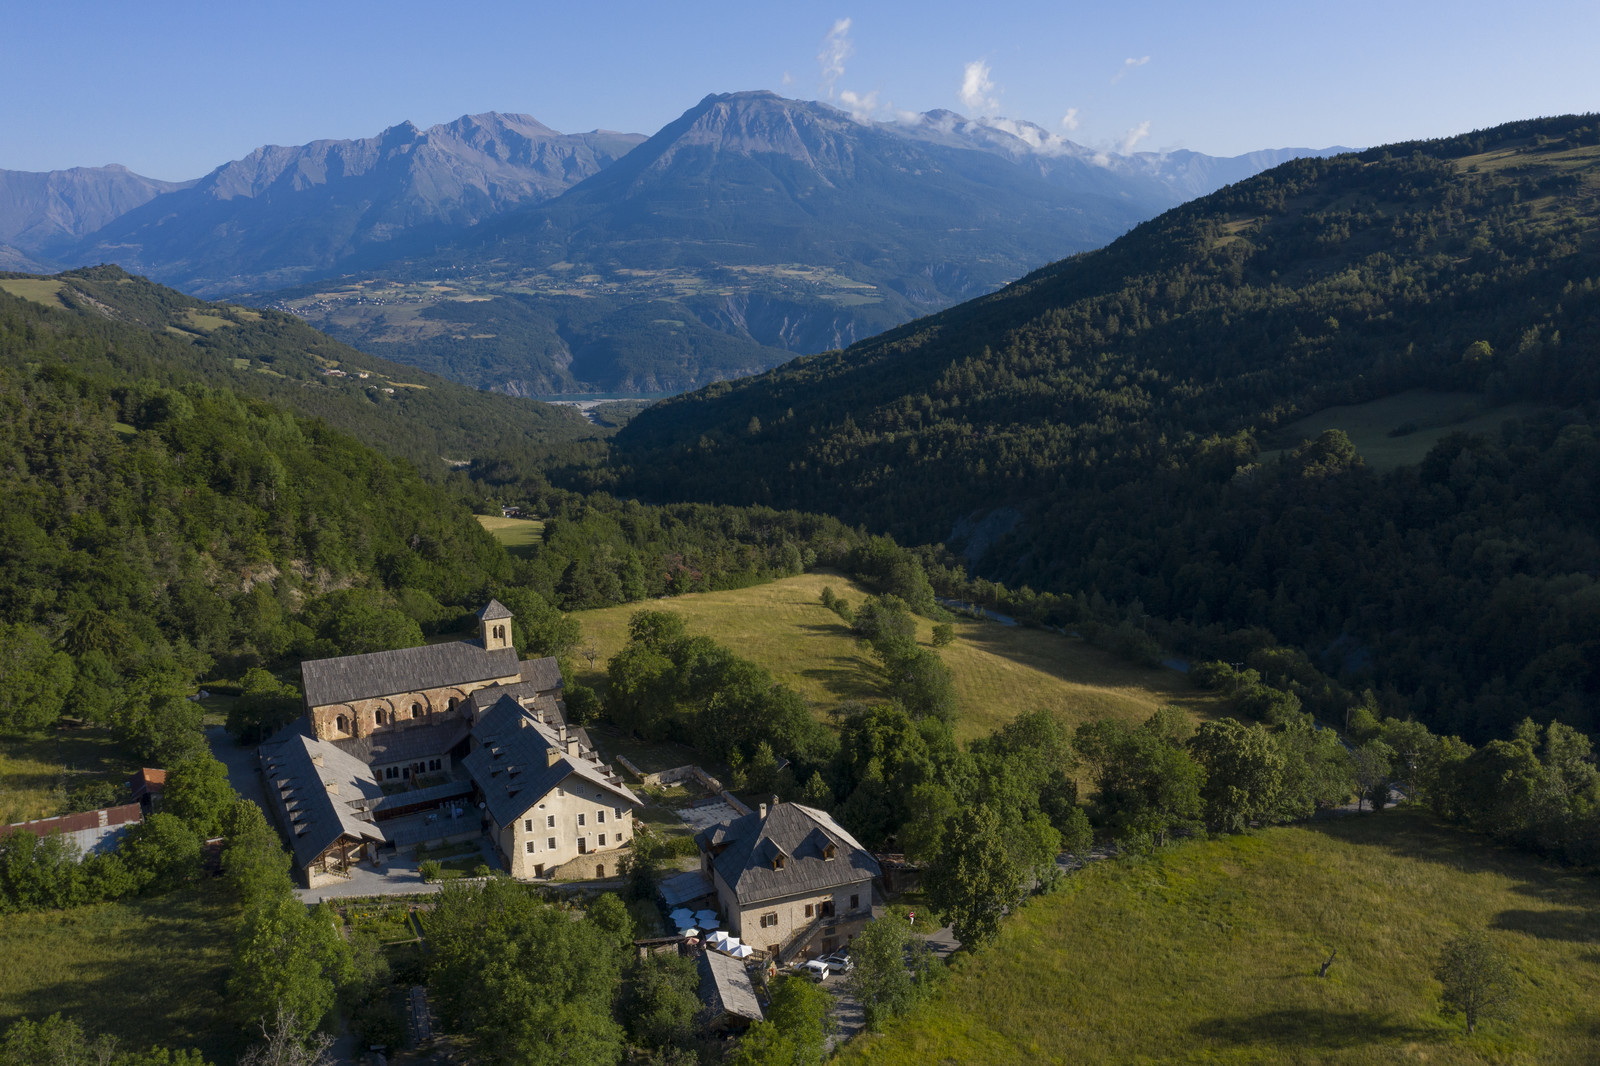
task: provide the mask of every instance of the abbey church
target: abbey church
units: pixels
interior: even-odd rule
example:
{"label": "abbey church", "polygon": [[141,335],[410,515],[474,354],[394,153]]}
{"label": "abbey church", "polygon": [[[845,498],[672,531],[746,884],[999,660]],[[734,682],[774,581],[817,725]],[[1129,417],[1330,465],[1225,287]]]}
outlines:
{"label": "abbey church", "polygon": [[616,852],[632,839],[632,811],[640,802],[596,752],[584,729],[567,725],[559,666],[553,657],[519,661],[511,637],[512,612],[493,599],[479,614],[479,639],[303,662],[304,716],[260,747],[260,765],[268,803],[287,837],[302,881],[312,887],[346,878],[352,868],[421,844],[489,835],[504,868],[516,877],[603,877],[616,870]]}

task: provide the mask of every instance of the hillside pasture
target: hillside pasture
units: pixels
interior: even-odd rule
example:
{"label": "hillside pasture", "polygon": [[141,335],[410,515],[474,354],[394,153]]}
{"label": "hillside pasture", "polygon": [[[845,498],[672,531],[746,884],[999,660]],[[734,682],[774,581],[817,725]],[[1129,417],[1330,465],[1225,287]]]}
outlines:
{"label": "hillside pasture", "polygon": [[[934,1066],[940,1064],[1191,1062],[1222,1063],[1575,1063],[1600,1061],[1600,881],[1438,826],[1418,812],[1337,818],[1177,846],[1148,860],[1100,862],[1071,877],[1064,891],[1035,899],[1007,921],[996,944],[955,961],[948,985],[879,1035],[856,1039],[837,1060],[850,1066]],[[1445,942],[1465,929],[1485,929],[1509,958],[1521,987],[1515,1019],[1485,1023],[1470,1039],[1461,1020],[1443,1017],[1432,966]],[[1315,974],[1334,950],[1337,954],[1326,979]]]}
{"label": "hillside pasture", "polygon": [[1328,429],[1345,431],[1369,466],[1381,473],[1420,462],[1439,440],[1452,433],[1497,434],[1505,421],[1539,413],[1546,408],[1528,402],[1493,407],[1483,394],[1415,389],[1362,404],[1330,407],[1280,428],[1268,437],[1273,449],[1262,451],[1262,461],[1270,461],[1293,450],[1301,441],[1314,439]]}
{"label": "hillside pasture", "polygon": [[38,1019],[57,1012],[77,1020],[89,1033],[114,1033],[125,1048],[142,1048],[157,1044],[174,1048],[199,1047],[212,1063],[233,1062],[235,1028],[227,1021],[224,991],[232,945],[231,908],[199,892],[184,892],[153,898],[101,904],[64,911],[8,915],[0,920],[0,1030],[23,1017]]}
{"label": "hillside pasture", "polygon": [[0,290],[52,309],[62,309],[66,307],[59,297],[63,284],[60,280],[32,278],[0,278]]}
{"label": "hillside pasture", "polygon": [[542,540],[544,525],[543,521],[512,518],[490,515],[477,515],[477,520],[512,556],[527,557]]}
{"label": "hillside pasture", "polygon": [[49,817],[60,813],[60,801],[70,790],[96,782],[122,783],[139,767],[118,745],[109,730],[83,727],[7,736],[0,743],[0,821],[7,822]]}
{"label": "hillside pasture", "polygon": [[[682,614],[690,634],[708,636],[770,670],[778,680],[799,692],[822,715],[843,701],[881,698],[878,667],[869,649],[857,645],[845,622],[819,602],[824,586],[858,607],[870,594],[842,574],[816,572],[738,590],[694,594],[577,613],[583,635],[580,653],[591,645],[597,654],[591,671],[585,654],[575,655],[582,682],[604,689],[606,661],[626,643],[628,619],[642,608]],[[1214,716],[1222,707],[1216,697],[1200,690],[1177,671],[1132,666],[1080,640],[1049,632],[962,618],[954,623],[957,640],[939,652],[953,672],[960,711],[955,733],[964,740],[987,734],[1024,712],[1046,707],[1069,725],[1102,717],[1141,722],[1162,705],[1178,705],[1199,718]],[[931,646],[933,622],[918,618],[918,641]]]}

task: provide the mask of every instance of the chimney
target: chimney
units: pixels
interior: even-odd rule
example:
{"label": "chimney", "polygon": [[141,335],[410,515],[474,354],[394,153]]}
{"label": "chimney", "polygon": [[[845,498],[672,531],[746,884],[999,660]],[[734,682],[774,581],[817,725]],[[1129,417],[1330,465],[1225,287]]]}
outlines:
{"label": "chimney", "polygon": [[320,753],[312,755],[312,761],[315,766],[320,767],[324,765],[324,755]]}
{"label": "chimney", "polygon": [[567,740],[566,747],[567,753],[573,757],[580,757],[580,741],[577,737],[572,737]]}
{"label": "chimney", "polygon": [[551,747],[547,753],[547,766],[553,766],[559,761],[562,756],[562,752],[559,748]]}
{"label": "chimney", "polygon": [[768,804],[762,802],[759,806],[759,818],[764,821],[768,815]]}
{"label": "chimney", "polygon": [[337,780],[324,781],[324,785],[328,794],[334,796],[339,795],[339,786]]}

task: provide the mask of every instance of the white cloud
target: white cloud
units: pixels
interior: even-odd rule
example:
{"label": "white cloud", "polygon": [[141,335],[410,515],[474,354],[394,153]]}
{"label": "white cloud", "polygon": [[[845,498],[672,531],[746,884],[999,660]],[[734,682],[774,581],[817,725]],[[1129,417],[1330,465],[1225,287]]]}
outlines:
{"label": "white cloud", "polygon": [[845,72],[845,62],[852,55],[853,47],[848,37],[852,22],[851,18],[843,18],[836,21],[824,38],[822,47],[817,56],[821,69],[821,85],[830,99],[835,95],[835,85]]}
{"label": "white cloud", "polygon": [[794,84],[794,78],[792,72],[788,70],[784,70],[781,81],[784,86],[788,86]]}
{"label": "white cloud", "polygon": [[1080,124],[1079,115],[1080,108],[1069,108],[1060,120],[1060,124],[1065,130],[1072,131],[1078,129]]}
{"label": "white cloud", "polygon": [[1111,78],[1111,84],[1116,84],[1131,70],[1147,64],[1152,56],[1146,55],[1138,58],[1129,57],[1125,59],[1122,68]]}
{"label": "white cloud", "polygon": [[877,108],[879,94],[876,90],[862,95],[850,90],[842,90],[838,96],[839,102],[851,113],[852,117],[859,121],[866,121]]}
{"label": "white cloud", "polygon": [[1119,150],[1122,155],[1129,155],[1138,143],[1149,136],[1151,123],[1148,119],[1129,129],[1123,136]]}
{"label": "white cloud", "polygon": [[982,60],[975,60],[966,64],[960,95],[963,105],[970,111],[980,113],[997,110],[999,105],[996,95],[996,87],[990,77],[991,69],[987,63]]}

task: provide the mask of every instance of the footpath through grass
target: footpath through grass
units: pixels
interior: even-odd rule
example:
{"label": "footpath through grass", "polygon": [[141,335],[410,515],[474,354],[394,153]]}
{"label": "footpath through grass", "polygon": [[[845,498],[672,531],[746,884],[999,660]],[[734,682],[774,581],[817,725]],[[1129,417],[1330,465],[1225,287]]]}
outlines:
{"label": "footpath through grass", "polygon": [[[576,613],[584,634],[579,650],[591,645],[597,652],[592,671],[584,655],[575,656],[583,682],[604,689],[606,660],[626,643],[628,621],[637,610],[650,609],[681,613],[691,634],[708,636],[761,665],[808,700],[820,715],[844,701],[881,699],[878,668],[869,650],[857,646],[843,620],[819,603],[825,585],[857,607],[869,597],[866,590],[839,574],[810,573],[739,590],[696,594]],[[1141,722],[1162,705],[1178,705],[1200,718],[1218,713],[1222,702],[1173,670],[1136,667],[1073,637],[965,618],[955,623],[956,643],[938,650],[954,675],[960,712],[955,731],[962,741],[987,734],[1020,714],[1047,707],[1070,726],[1086,720],[1109,718]],[[918,618],[918,640],[931,646],[932,622]]]}
{"label": "footpath through grass", "polygon": [[[1342,818],[1181,845],[1144,862],[1102,862],[1073,877],[1061,893],[1036,899],[1007,922],[998,942],[974,956],[958,959],[946,988],[881,1034],[848,1044],[839,1062],[877,1066],[1040,1063],[1600,1063],[1600,879],[1551,867],[1431,822],[1419,812]],[[1442,1018],[1432,968],[1444,942],[1466,928],[1485,928],[1509,957],[1523,987],[1516,1021],[1486,1023],[1469,1039],[1460,1020]],[[1318,966],[1335,949],[1339,954],[1325,980],[1315,977]]]}
{"label": "footpath through grass", "polygon": [[233,1062],[237,1029],[226,1020],[223,987],[228,974],[232,940],[232,906],[205,894],[205,888],[156,898],[99,904],[65,911],[7,915],[0,919],[0,1030],[23,1017],[39,1019],[57,1011],[76,1020],[90,1033],[113,1032],[125,1048],[199,1047],[210,1062]]}

